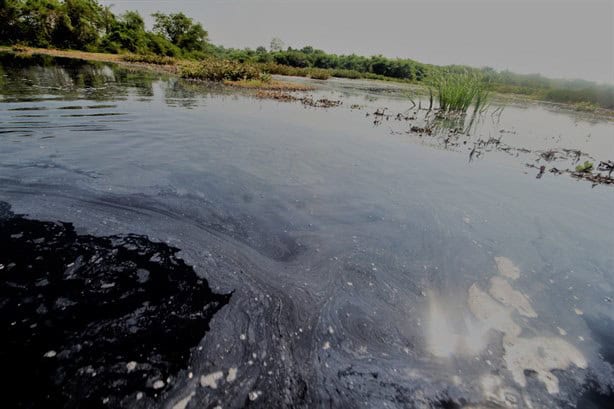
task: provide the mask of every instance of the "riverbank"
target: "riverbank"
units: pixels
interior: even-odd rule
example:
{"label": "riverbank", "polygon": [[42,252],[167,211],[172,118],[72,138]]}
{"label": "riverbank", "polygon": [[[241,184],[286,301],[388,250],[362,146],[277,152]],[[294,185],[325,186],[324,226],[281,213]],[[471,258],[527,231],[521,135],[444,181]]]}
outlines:
{"label": "riverbank", "polygon": [[[180,76],[189,80],[203,80],[200,78],[191,78],[189,73],[196,65],[203,63],[192,60],[157,56],[157,55],[145,56],[134,54],[117,54],[54,49],[17,46],[0,46],[0,52],[10,53],[21,56],[44,55],[54,57],[84,60],[88,61],[112,63],[130,69],[151,71],[159,73]],[[508,92],[501,92],[495,86],[495,90],[490,93],[493,100],[516,103],[529,101],[548,104],[562,109],[576,111],[610,119],[614,119],[614,110],[600,107],[589,103],[566,103],[550,101],[540,97],[538,93],[531,94]],[[281,91],[285,92],[306,91],[312,91],[317,87],[310,83],[300,82],[295,79],[283,80],[276,78],[267,78],[266,73],[263,78],[257,78],[238,80],[225,80],[219,81],[228,86],[259,91]],[[384,79],[367,79],[372,82],[391,84],[397,83],[401,86],[410,86],[415,93],[428,95],[429,89],[426,84],[405,81],[392,78]],[[296,71],[290,71],[288,75],[275,71],[274,74],[278,77],[286,76],[295,78]],[[321,81],[326,81],[326,79],[312,78]]]}
{"label": "riverbank", "polygon": [[[166,59],[163,63],[149,62],[145,59],[136,58],[131,54],[116,54],[89,52],[74,50],[63,50],[42,48],[26,47],[16,47],[0,46],[0,52],[10,53],[20,56],[25,56],[42,55],[59,58],[77,59],[87,61],[111,63],[124,67],[132,69],[153,71],[158,73],[181,76],[184,71],[188,68],[197,65],[197,62],[190,60],[172,58]],[[306,91],[314,89],[308,85],[274,79],[266,80],[223,80],[224,85],[235,87],[260,90],[299,91]]]}

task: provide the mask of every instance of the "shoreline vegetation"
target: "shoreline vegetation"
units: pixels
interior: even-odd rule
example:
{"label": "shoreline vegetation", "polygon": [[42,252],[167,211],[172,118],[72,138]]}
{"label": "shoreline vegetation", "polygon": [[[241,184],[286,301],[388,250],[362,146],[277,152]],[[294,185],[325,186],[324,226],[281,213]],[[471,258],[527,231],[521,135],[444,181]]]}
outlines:
{"label": "shoreline vegetation", "polygon": [[492,93],[518,96],[528,99],[564,104],[579,111],[590,112],[614,109],[614,86],[594,83],[589,81],[549,79],[538,74],[517,74],[507,71],[497,71],[490,67],[478,68],[457,65],[439,66],[425,64],[409,59],[393,59],[382,56],[335,55],[308,46],[298,49],[286,47],[280,39],[274,38],[268,49],[263,46],[253,49],[234,49],[212,44],[204,27],[183,13],[153,13],[153,30],[147,30],[143,19],[136,10],[117,15],[94,0],[0,0],[0,46],[0,50],[23,54],[39,54],[113,63],[151,69],[190,79],[222,82],[231,86],[259,89],[294,91],[311,89],[307,85],[273,79],[272,75],[307,77],[317,80],[326,80],[331,77],[391,81],[425,86],[437,99],[444,111],[467,111],[472,104],[477,111],[485,104],[487,95]]}
{"label": "shoreline vegetation", "polygon": [[277,90],[289,92],[294,91],[305,91],[314,90],[310,85],[294,82],[277,80],[272,78],[256,79],[248,79],[244,78],[215,80],[191,76],[190,72],[198,65],[195,61],[177,58],[158,60],[152,59],[150,55],[118,54],[72,50],[63,50],[51,48],[41,48],[22,46],[0,46],[0,53],[10,53],[17,56],[25,57],[39,55],[60,58],[76,59],[85,61],[111,63],[128,68],[147,70],[163,74],[175,75],[188,80],[218,81],[228,86],[250,89],[267,90]]}

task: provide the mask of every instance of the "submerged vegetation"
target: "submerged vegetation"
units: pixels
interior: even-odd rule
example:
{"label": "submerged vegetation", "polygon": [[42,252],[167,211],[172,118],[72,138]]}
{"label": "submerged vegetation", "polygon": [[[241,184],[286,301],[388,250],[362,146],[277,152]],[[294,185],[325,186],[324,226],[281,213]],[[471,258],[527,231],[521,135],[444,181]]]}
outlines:
{"label": "submerged vegetation", "polygon": [[[309,77],[323,80],[331,77],[377,79],[429,84],[443,91],[441,101],[446,110],[464,110],[469,96],[473,93],[472,101],[478,108],[482,106],[487,89],[473,79],[481,77],[490,91],[519,94],[532,98],[574,105],[581,109],[590,110],[594,107],[614,109],[614,86],[600,85],[588,81],[548,79],[538,74],[524,75],[487,68],[474,68],[463,66],[450,66],[442,67],[421,63],[410,59],[388,58],[381,55],[366,57],[353,54],[337,55],[309,46],[298,49],[285,46],[281,40],[275,38],[268,49],[263,46],[252,49],[233,49],[212,44],[208,40],[208,33],[202,25],[181,12],[168,14],[153,13],[154,24],[151,30],[147,30],[142,16],[137,11],[129,11],[121,15],[115,15],[110,8],[100,5],[97,0],[0,0],[0,44],[20,47],[24,46],[125,54],[124,61],[161,65],[173,65],[171,58],[204,62],[182,70],[187,77],[222,80],[262,77],[263,73]],[[224,69],[229,69],[228,73],[220,73]]]}

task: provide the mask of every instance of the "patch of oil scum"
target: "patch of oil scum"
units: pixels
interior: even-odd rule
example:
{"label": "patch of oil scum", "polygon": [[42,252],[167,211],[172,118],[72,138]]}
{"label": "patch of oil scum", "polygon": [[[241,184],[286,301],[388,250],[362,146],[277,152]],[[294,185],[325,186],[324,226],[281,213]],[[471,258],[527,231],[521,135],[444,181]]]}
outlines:
{"label": "patch of oil scum", "polygon": [[178,249],[150,241],[147,237],[133,235],[100,237],[77,234],[71,224],[31,220],[12,214],[5,203],[0,202],[0,264],[2,268],[0,286],[0,325],[4,334],[0,338],[0,364],[3,370],[3,407],[19,408],[85,407],[90,408],[115,407],[152,406],[163,393],[173,385],[175,375],[188,364],[192,349],[208,330],[211,317],[229,301],[230,296],[213,293],[205,280],[199,279],[193,269],[176,256]]}
{"label": "patch of oil scum", "polygon": [[[559,379],[555,373],[576,368],[582,370],[588,368],[588,362],[582,352],[563,338],[548,334],[535,333],[535,329],[530,330],[531,336],[523,336],[523,331],[528,325],[526,319],[538,317],[528,297],[514,288],[506,278],[515,279],[520,276],[520,271],[508,258],[496,257],[496,263],[500,275],[491,278],[488,292],[481,289],[477,283],[472,284],[468,291],[467,305],[472,316],[463,318],[464,323],[459,331],[458,325],[454,326],[451,316],[453,309],[442,307],[443,301],[432,293],[428,293],[429,301],[429,327],[427,333],[427,345],[430,353],[440,358],[469,358],[476,357],[485,352],[488,346],[489,358],[503,363],[508,372],[485,373],[481,378],[478,386],[488,407],[534,407],[527,386],[527,374],[532,373],[551,396],[559,394]],[[493,350],[500,351],[499,355],[493,354]]]}

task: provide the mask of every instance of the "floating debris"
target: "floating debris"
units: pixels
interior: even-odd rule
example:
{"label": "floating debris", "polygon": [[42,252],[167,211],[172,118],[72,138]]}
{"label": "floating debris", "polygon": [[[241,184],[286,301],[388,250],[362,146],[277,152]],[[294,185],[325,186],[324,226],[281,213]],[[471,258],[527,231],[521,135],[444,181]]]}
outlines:
{"label": "floating debris", "polygon": [[[613,184],[614,162],[610,160],[600,161],[596,169],[600,172],[595,172],[595,159],[588,154],[578,149],[559,149],[533,150],[523,147],[515,147],[501,141],[504,135],[515,134],[515,131],[498,130],[499,136],[495,137],[490,136],[486,139],[479,138],[470,145],[472,141],[471,132],[473,124],[479,122],[477,114],[470,117],[468,126],[464,126],[468,117],[463,115],[444,113],[432,108],[421,119],[423,123],[411,125],[408,131],[399,131],[391,130],[391,134],[401,134],[416,135],[421,138],[432,137],[430,144],[437,145],[449,150],[457,150],[466,146],[469,150],[469,162],[482,157],[485,152],[500,151],[515,157],[534,154],[536,164],[526,164],[527,166],[538,170],[535,178],[542,179],[548,171],[555,175],[568,174],[576,178],[592,182],[594,186],[598,184]],[[380,108],[373,112],[365,115],[374,117],[373,124],[377,126],[391,117],[398,121],[410,121],[417,120],[415,111],[412,116],[407,111],[394,114],[389,113],[387,108]],[[550,162],[567,161],[571,164],[575,165],[574,169],[564,169],[552,166],[549,170],[546,165],[538,163],[541,161]]]}
{"label": "floating debris", "polygon": [[433,133],[433,129],[430,127],[426,127],[412,126],[410,129],[411,132],[416,133],[430,135],[434,134]]}
{"label": "floating debris", "polygon": [[577,179],[586,180],[592,182],[593,186],[601,184],[609,185],[614,184],[614,177],[604,175],[599,173],[594,173],[585,171],[577,172],[571,172],[572,176]]}
{"label": "floating debris", "polygon": [[292,93],[282,91],[264,90],[260,90],[255,94],[257,98],[264,99],[271,99],[284,102],[301,102],[305,106],[320,108],[325,108],[338,107],[344,103],[340,100],[333,100],[326,98],[315,99],[309,95],[304,96],[292,94]]}
{"label": "floating debris", "polygon": [[607,171],[608,173],[608,177],[611,177],[612,173],[614,170],[614,162],[609,160],[605,161],[600,161],[600,162],[597,169],[600,171]]}

